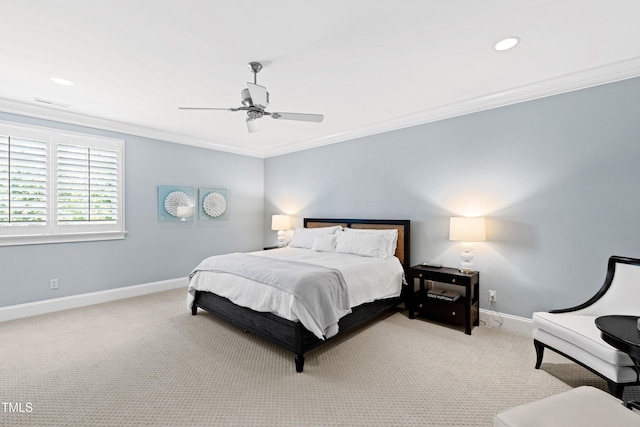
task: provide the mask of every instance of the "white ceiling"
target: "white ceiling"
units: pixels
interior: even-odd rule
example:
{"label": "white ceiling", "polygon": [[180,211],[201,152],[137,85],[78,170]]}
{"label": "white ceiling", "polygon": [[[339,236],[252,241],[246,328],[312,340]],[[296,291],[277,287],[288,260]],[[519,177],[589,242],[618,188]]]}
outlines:
{"label": "white ceiling", "polygon": [[[640,1],[634,0],[465,0],[367,0],[302,1],[298,0],[0,0],[0,110],[79,124],[260,157],[267,157],[530,99],[640,75]],[[268,111],[324,113],[324,123],[308,123],[262,118],[260,133],[248,134],[242,112],[177,110],[178,106],[240,107],[240,92],[253,77],[246,64],[252,60],[264,63],[257,82],[269,88],[271,104]],[[493,43],[507,36],[518,36],[522,42],[509,52],[494,52]],[[53,75],[73,81],[75,86],[60,86],[48,80]],[[64,107],[41,104],[35,97],[70,106]]]}

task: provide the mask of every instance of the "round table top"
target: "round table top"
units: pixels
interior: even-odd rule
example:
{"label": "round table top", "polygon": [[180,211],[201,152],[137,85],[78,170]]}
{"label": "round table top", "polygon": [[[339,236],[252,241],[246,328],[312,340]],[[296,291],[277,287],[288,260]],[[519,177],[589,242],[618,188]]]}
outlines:
{"label": "round table top", "polygon": [[640,331],[638,330],[637,323],[639,316],[616,315],[600,316],[595,321],[596,325],[601,331],[603,335],[603,339],[610,344],[620,350],[632,354],[634,354],[637,358],[640,354]]}

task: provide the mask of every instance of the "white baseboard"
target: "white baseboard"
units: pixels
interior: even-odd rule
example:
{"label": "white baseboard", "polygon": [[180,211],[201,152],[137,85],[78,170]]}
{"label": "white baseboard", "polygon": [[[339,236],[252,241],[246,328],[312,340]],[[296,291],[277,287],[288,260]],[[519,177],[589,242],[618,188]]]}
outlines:
{"label": "white baseboard", "polygon": [[[189,280],[185,277],[107,290],[70,296],[4,307],[0,307],[0,322],[12,320],[86,306],[149,294],[173,289],[182,288],[186,290]],[[533,329],[532,320],[521,317],[484,309],[480,309],[480,324],[485,327],[499,329],[531,337]]]}
{"label": "white baseboard", "polygon": [[480,325],[490,328],[500,329],[529,337],[532,337],[533,329],[532,320],[527,318],[512,315],[484,309],[480,309]]}
{"label": "white baseboard", "polygon": [[188,278],[181,278],[125,287],[58,298],[4,307],[0,307],[0,322],[28,317],[43,314],[102,303],[112,301],[184,287],[185,292],[188,286]]}

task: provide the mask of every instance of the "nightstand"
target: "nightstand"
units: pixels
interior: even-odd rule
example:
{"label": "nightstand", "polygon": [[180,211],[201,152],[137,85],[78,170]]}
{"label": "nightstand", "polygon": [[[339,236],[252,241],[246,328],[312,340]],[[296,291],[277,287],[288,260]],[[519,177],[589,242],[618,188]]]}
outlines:
{"label": "nightstand", "polygon": [[[439,268],[422,265],[417,265],[410,268],[411,281],[414,291],[409,293],[409,317],[413,319],[415,314],[424,318],[464,325],[466,334],[470,335],[472,327],[479,325],[479,272],[467,273],[461,273],[458,269],[443,267]],[[427,296],[428,287],[432,282],[435,288],[455,291],[461,295],[454,302]],[[418,290],[415,289],[418,283]]]}
{"label": "nightstand", "polygon": [[[281,248],[278,246],[269,246],[267,247],[263,247],[263,250],[269,250]],[[283,245],[282,247],[284,247]]]}

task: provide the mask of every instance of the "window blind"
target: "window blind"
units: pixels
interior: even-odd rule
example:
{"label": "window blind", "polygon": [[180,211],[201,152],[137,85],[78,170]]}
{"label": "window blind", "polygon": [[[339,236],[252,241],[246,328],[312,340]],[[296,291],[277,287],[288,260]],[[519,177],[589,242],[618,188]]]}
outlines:
{"label": "window blind", "polygon": [[48,191],[47,178],[48,169],[47,162],[47,142],[39,140],[0,135],[0,225],[43,225],[47,223],[47,195]]}
{"label": "window blind", "polygon": [[57,224],[110,223],[116,223],[118,219],[118,184],[117,153],[112,150],[91,147],[62,144],[57,144]]}

